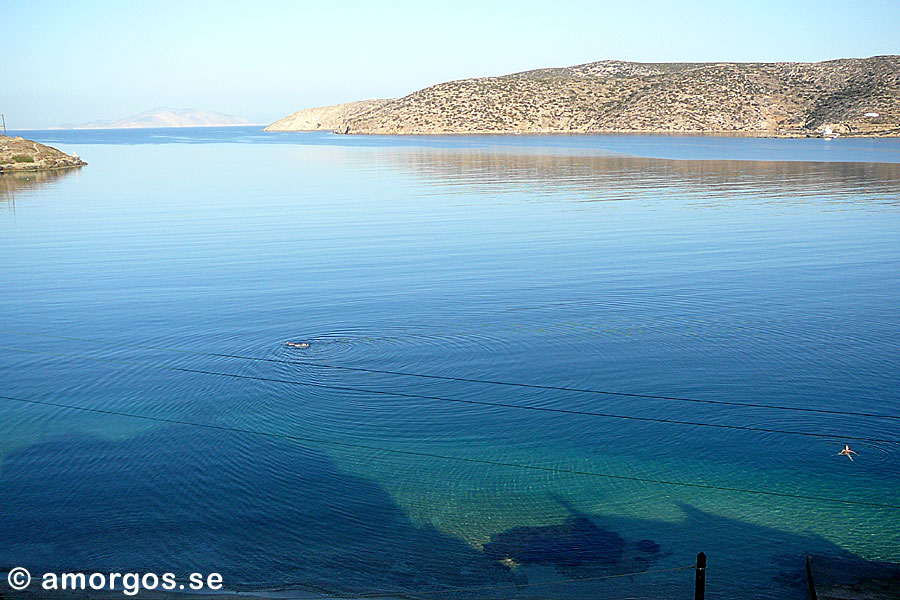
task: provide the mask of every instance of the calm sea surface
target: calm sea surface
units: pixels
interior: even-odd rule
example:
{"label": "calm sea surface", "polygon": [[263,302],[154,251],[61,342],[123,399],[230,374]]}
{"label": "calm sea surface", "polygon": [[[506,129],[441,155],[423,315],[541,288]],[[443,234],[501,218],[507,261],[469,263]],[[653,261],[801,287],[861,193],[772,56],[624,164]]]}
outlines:
{"label": "calm sea surface", "polygon": [[[229,589],[294,588],[296,595],[377,593],[418,597],[564,598],[691,597],[694,573],[686,569],[701,550],[709,554],[709,594],[715,598],[804,598],[803,560],[808,553],[900,561],[900,141],[633,136],[361,137],[315,133],[265,134],[254,128],[184,130],[22,132],[26,136],[82,155],[90,165],[76,171],[0,177],[0,396],[0,426],[0,569],[221,572]],[[846,442],[859,453],[854,462],[837,454]],[[285,341],[307,341],[309,349],[286,348]],[[548,386],[516,387],[470,379]],[[377,371],[447,376],[432,379]],[[90,412],[22,400],[94,409]]]}

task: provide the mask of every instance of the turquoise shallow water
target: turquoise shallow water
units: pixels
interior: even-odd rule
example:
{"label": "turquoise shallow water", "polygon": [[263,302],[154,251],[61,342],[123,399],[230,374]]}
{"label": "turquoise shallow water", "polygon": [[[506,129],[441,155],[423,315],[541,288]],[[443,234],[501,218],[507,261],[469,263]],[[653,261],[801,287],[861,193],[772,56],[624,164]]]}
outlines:
{"label": "turquoise shallow water", "polygon": [[[90,165],[74,173],[0,178],[0,358],[0,395],[222,427],[214,429],[0,400],[0,568],[219,571],[231,588],[288,586],[336,594],[379,592],[429,598],[456,596],[544,598],[689,597],[692,571],[655,571],[690,565],[699,550],[710,555],[709,588],[714,597],[804,598],[803,557],[812,552],[900,562],[900,509],[792,497],[798,495],[900,506],[900,420],[520,387],[331,369],[290,361],[748,404],[900,416],[900,277],[900,143],[892,140],[766,140],[747,138],[631,136],[398,138],[264,133],[249,129],[27,132],[27,136],[83,155]],[[584,412],[813,433],[819,437],[595,416]],[[853,463],[836,454],[847,441],[860,454]],[[284,347],[287,340],[309,341],[307,351]],[[709,487],[765,491],[788,496],[716,490]],[[235,428],[302,438],[262,437]],[[266,363],[203,353],[273,359]],[[172,368],[242,375],[239,379]],[[485,403],[554,409],[524,410]]]}

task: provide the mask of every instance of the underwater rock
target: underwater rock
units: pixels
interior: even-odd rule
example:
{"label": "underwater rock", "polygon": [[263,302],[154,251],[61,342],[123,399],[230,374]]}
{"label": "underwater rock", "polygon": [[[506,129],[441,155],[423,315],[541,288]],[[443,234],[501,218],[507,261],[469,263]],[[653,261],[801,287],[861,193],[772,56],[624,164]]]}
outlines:
{"label": "underwater rock", "polygon": [[615,532],[598,526],[586,517],[577,516],[567,519],[563,524],[538,527],[519,527],[494,535],[483,548],[485,554],[496,560],[510,559],[520,564],[532,564],[561,567],[574,567],[601,564],[614,564],[620,562],[626,546],[625,540]]}
{"label": "underwater rock", "polygon": [[636,542],[636,548],[642,552],[655,554],[659,553],[661,548],[659,544],[652,540],[647,539],[643,539]]}
{"label": "underwater rock", "polygon": [[817,554],[809,556],[812,578],[818,597],[839,600],[895,600],[900,598],[900,564],[880,561],[871,561],[856,557]]}

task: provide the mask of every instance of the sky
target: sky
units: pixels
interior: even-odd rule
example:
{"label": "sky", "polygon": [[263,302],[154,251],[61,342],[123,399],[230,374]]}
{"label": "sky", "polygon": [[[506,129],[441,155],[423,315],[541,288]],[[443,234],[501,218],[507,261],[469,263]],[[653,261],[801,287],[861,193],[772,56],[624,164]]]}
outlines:
{"label": "sky", "polygon": [[546,2],[420,1],[315,2],[255,0],[204,2],[157,0],[63,2],[0,0],[0,107],[10,129],[34,129],[123,117],[159,106],[215,110],[266,124],[302,108],[368,98],[397,97],[441,81],[612,59],[652,62],[755,61],[811,61],[900,53],[900,2],[760,1],[731,2],[551,1]]}

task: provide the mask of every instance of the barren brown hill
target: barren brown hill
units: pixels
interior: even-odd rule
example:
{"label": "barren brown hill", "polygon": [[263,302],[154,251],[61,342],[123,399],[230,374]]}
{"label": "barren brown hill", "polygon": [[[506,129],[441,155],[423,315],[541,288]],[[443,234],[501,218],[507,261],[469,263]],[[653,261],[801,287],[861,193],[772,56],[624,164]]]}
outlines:
{"label": "barren brown hill", "polygon": [[639,63],[604,61],[564,68],[542,69],[502,76],[452,81],[428,87],[347,118],[335,129],[348,133],[381,134],[657,132],[678,133],[705,132],[730,132],[760,135],[819,135],[828,128],[843,135],[900,135],[900,56],[879,56],[862,59],[843,59],[814,63]]}

